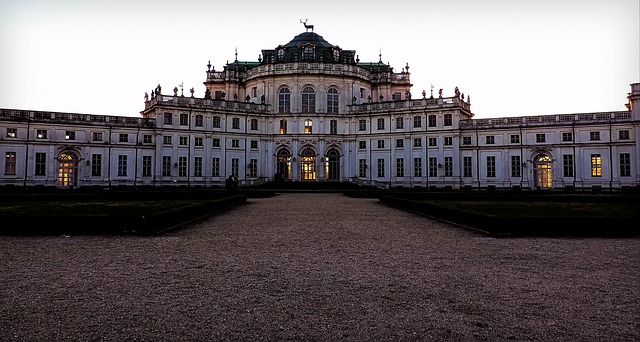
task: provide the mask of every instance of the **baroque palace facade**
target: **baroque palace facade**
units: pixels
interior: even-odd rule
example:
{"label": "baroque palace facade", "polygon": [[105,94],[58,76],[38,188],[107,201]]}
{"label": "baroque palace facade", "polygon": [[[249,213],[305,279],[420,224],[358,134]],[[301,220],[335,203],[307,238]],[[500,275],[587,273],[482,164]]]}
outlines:
{"label": "baroque palace facade", "polygon": [[631,84],[626,111],[478,119],[473,119],[469,100],[455,88],[452,96],[422,94],[412,98],[409,65],[398,72],[383,62],[361,62],[355,52],[331,44],[308,28],[287,44],[263,51],[257,61],[245,62],[236,60],[218,71],[208,65],[204,98],[179,95],[176,87],[170,96],[159,86],[145,100],[144,109],[139,118],[7,109],[0,109],[0,183],[4,186],[77,188],[87,186],[167,186],[222,187],[229,176],[237,177],[246,186],[271,180],[352,182],[383,187],[414,187],[446,189],[626,189],[640,185],[640,83]]}

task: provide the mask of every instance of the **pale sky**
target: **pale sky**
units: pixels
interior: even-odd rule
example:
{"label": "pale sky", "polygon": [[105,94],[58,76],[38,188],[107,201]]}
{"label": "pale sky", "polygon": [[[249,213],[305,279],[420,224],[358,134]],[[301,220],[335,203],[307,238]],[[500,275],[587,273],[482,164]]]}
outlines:
{"label": "pale sky", "polygon": [[208,60],[218,70],[235,58],[234,51],[237,46],[239,61],[256,61],[262,49],[271,49],[288,42],[305,29],[299,20],[306,19],[325,40],[344,49],[355,50],[362,62],[377,62],[381,50],[383,62],[388,63],[398,72],[409,63],[414,99],[433,84],[435,96],[441,87],[445,96],[452,96],[455,86],[471,98],[471,108],[477,118],[624,110],[630,83],[640,82],[640,0],[489,0],[356,1],[216,1],[42,0],[0,0],[0,108],[11,108],[109,115],[140,116],[144,95],[161,83],[164,94],[183,82],[185,97],[192,86],[202,98]]}

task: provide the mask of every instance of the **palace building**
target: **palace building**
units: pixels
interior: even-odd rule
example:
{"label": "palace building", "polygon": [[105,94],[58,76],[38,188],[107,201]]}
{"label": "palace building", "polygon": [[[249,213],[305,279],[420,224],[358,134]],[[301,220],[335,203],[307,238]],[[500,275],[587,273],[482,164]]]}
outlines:
{"label": "palace building", "polygon": [[296,182],[349,182],[386,188],[473,189],[624,189],[640,185],[640,83],[631,84],[626,111],[474,119],[469,100],[455,88],[447,93],[413,95],[408,64],[399,73],[383,62],[362,62],[354,50],[346,50],[330,43],[308,28],[286,44],[262,51],[257,61],[234,61],[218,71],[209,64],[204,83],[206,90],[203,98],[179,94],[177,88],[167,91],[158,85],[146,99],[140,118],[8,109],[0,110],[0,186],[76,188],[80,187],[151,186],[222,187],[229,176],[237,177],[243,185],[258,185],[275,179]]}

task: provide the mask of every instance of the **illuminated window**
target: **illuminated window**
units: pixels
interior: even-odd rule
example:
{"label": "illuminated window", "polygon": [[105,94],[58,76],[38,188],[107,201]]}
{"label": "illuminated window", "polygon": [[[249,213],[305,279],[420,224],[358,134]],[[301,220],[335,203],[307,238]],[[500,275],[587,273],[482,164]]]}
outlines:
{"label": "illuminated window", "polygon": [[335,88],[331,88],[328,90],[327,97],[327,112],[330,113],[338,113],[339,111],[339,96],[338,92]]}
{"label": "illuminated window", "polygon": [[535,186],[544,189],[548,189],[552,188],[553,178],[552,159],[548,156],[543,154],[539,154],[534,160],[534,168]]}
{"label": "illuminated window", "polygon": [[46,130],[37,130],[37,134],[36,135],[37,139],[47,139],[48,131]]}
{"label": "illuminated window", "polygon": [[316,180],[316,154],[311,148],[307,148],[302,151],[301,155],[301,175],[303,180]]}
{"label": "illuminated window", "polygon": [[313,88],[309,86],[305,86],[302,92],[302,113],[314,113],[315,111],[315,102],[316,96],[315,92]]}
{"label": "illuminated window", "polygon": [[65,136],[65,140],[75,140],[75,131],[66,131]]}
{"label": "illuminated window", "polygon": [[281,88],[278,95],[279,103],[279,108],[278,106],[279,113],[290,113],[290,98],[291,94],[289,89],[287,88]]}
{"label": "illuminated window", "polygon": [[396,176],[399,177],[404,177],[404,159],[402,158],[397,158],[396,161]]}
{"label": "illuminated window", "polygon": [[287,120],[285,119],[281,119],[280,122],[280,134],[286,134],[287,132]]}
{"label": "illuminated window", "polygon": [[307,118],[304,122],[304,133],[307,134],[311,134],[312,132],[312,126],[313,124],[312,120]]}
{"label": "illuminated window", "polygon": [[601,177],[602,175],[602,162],[601,155],[599,154],[592,154],[591,157],[591,176],[594,177]]}
{"label": "illuminated window", "polygon": [[58,160],[58,181],[60,186],[66,187],[75,186],[77,182],[77,166],[78,158],[76,154],[71,152],[64,152],[59,155]]}
{"label": "illuminated window", "polygon": [[7,128],[6,133],[6,137],[11,138],[16,138],[17,136],[17,129],[15,128]]}

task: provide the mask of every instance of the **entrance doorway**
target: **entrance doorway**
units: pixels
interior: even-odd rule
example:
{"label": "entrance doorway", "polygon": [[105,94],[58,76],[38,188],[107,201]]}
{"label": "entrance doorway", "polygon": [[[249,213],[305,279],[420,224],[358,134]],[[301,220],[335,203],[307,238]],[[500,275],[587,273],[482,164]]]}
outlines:
{"label": "entrance doorway", "polygon": [[278,151],[277,156],[277,173],[281,176],[284,181],[290,178],[291,162],[291,153],[285,148],[283,148]]}
{"label": "entrance doorway", "polygon": [[77,186],[77,175],[78,157],[75,153],[71,152],[63,152],[59,155],[58,162],[59,160],[58,171],[58,187],[73,187]]}
{"label": "entrance doorway", "polygon": [[327,152],[326,165],[325,167],[326,177],[327,180],[340,180],[340,155],[337,150],[332,148]]}
{"label": "entrance doorway", "polygon": [[543,154],[539,154],[534,160],[534,169],[535,185],[537,189],[552,189],[552,159],[548,156]]}
{"label": "entrance doorway", "polygon": [[305,148],[301,154],[301,174],[302,180],[316,180],[316,155],[315,151],[310,148]]}

